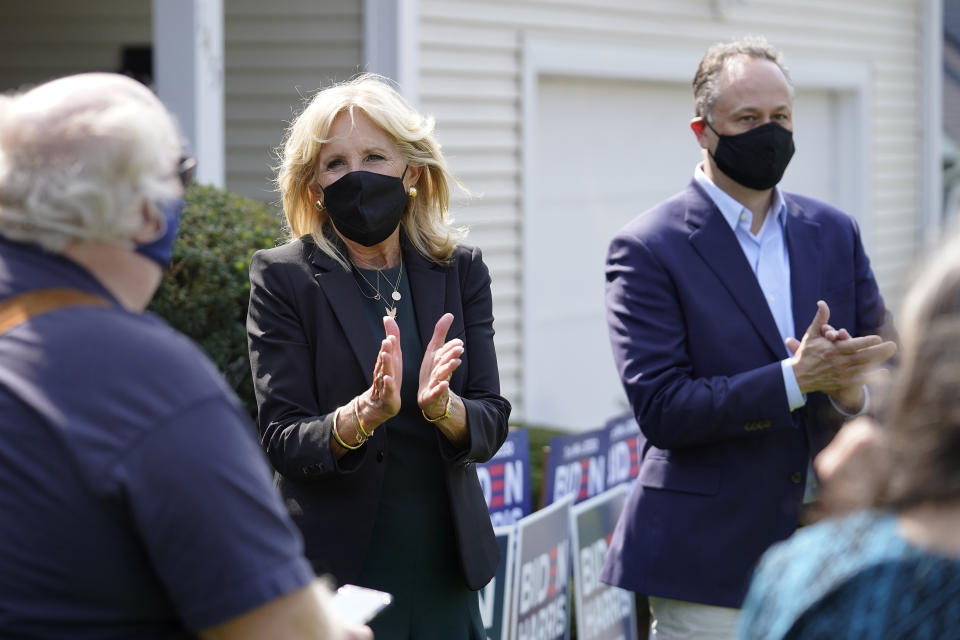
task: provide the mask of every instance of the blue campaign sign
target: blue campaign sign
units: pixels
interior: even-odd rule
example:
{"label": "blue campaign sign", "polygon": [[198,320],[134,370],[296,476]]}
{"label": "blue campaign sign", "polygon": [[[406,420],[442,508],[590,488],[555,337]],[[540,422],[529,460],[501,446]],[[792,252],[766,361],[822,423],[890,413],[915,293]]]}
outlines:
{"label": "blue campaign sign", "polygon": [[506,640],[508,636],[510,618],[507,614],[512,597],[512,578],[514,562],[515,527],[511,526],[495,527],[495,532],[500,550],[500,560],[495,574],[488,585],[481,590],[479,595],[481,615],[486,631],[488,640]]}
{"label": "blue campaign sign", "polygon": [[576,503],[601,493],[606,489],[606,478],[607,432],[601,429],[580,434],[554,437],[549,440],[549,453],[546,460],[545,471],[544,503],[548,505],[567,495],[572,495]]}
{"label": "blue campaign sign", "polygon": [[530,470],[530,459],[528,433],[525,429],[512,429],[505,441],[493,458],[486,463],[476,465],[477,474],[482,488],[494,527],[509,525],[531,513]]}
{"label": "blue campaign sign", "polygon": [[622,483],[603,493],[571,508],[571,537],[574,559],[574,589],[578,640],[637,640],[635,605],[633,593],[619,588],[608,586],[600,582],[600,575],[613,532],[626,499],[628,487]]}
{"label": "blue campaign sign", "polygon": [[570,640],[570,604],[569,584],[570,542],[569,531],[572,496],[566,496],[559,501],[520,520],[516,525],[517,546],[514,572],[512,605],[510,612],[511,640]]}
{"label": "blue campaign sign", "polygon": [[603,428],[607,435],[608,448],[606,457],[607,477],[606,487],[611,488],[618,484],[631,482],[638,476],[640,462],[645,439],[641,432],[634,416],[630,413],[626,413],[608,420]]}

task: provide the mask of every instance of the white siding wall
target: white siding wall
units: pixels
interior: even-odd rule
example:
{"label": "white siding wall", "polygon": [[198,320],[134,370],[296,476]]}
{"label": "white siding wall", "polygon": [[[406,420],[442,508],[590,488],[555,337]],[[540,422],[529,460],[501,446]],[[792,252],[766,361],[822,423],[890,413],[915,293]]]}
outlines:
{"label": "white siding wall", "polygon": [[[335,79],[345,79],[358,71],[362,62],[362,0],[271,0],[225,0],[225,119],[227,189],[262,200],[276,200],[270,181],[274,161],[271,150],[281,142],[284,125],[301,106],[301,95],[306,96]],[[92,70],[111,71],[119,70],[121,45],[151,43],[151,0],[15,0],[0,3],[0,91],[37,84],[53,77]]]}
{"label": "white siding wall", "polygon": [[362,0],[326,0],[319,2],[308,0],[226,0],[224,4],[225,50],[225,124],[227,189],[260,200],[274,201],[279,199],[270,182],[276,160],[272,150],[281,143],[284,129],[294,115],[301,110],[303,99],[335,80],[344,80],[359,71],[362,60]]}
{"label": "white siding wall", "polygon": [[151,0],[98,0],[94,2],[79,2],[75,0],[10,0],[0,3],[0,92],[37,84],[57,76],[90,71],[116,71],[121,67],[121,45],[149,45],[151,41]]}
{"label": "white siding wall", "polygon": [[[634,46],[638,43],[668,53],[701,53],[712,42],[749,33],[765,35],[792,60],[857,63],[870,68],[870,176],[868,249],[884,295],[895,310],[902,296],[919,239],[921,135],[920,2],[910,0],[598,0],[419,0],[420,107],[437,117],[438,133],[453,170],[478,198],[457,200],[456,218],[472,228],[470,242],[481,247],[492,272],[498,351],[504,393],[515,403],[515,418],[522,419],[523,168],[522,73],[524,39],[545,38],[581,45]],[[226,0],[225,13],[227,188],[264,201],[277,198],[270,183],[273,149],[281,142],[283,127],[300,108],[302,98],[334,79],[345,79],[362,68],[363,0]],[[150,43],[151,0],[36,0],[0,3],[0,91],[65,74],[119,68],[121,44]],[[589,154],[590,122],[586,113],[583,121],[556,135],[570,138],[570,164]],[[576,230],[576,211],[571,211],[556,222]]]}
{"label": "white siding wall", "polygon": [[[524,39],[534,37],[610,47],[642,45],[670,53],[702,52],[713,42],[749,34],[762,34],[784,51],[785,60],[823,61],[828,66],[837,60],[868,65],[870,76],[870,176],[868,250],[884,296],[897,308],[918,243],[921,138],[920,105],[920,3],[913,0],[742,0],[738,2],[718,0],[471,0],[420,0],[420,107],[437,117],[439,137],[453,170],[478,198],[456,211],[459,220],[473,227],[469,241],[481,247],[492,273],[498,349],[503,390],[515,405],[514,418],[523,419],[522,374],[523,209],[522,140],[522,56]],[[569,139],[570,163],[603,161],[591,156],[589,113],[581,121],[555,134]],[[570,211],[556,223],[571,227],[571,246],[575,245],[577,211]],[[638,212],[656,203],[638,203]]]}

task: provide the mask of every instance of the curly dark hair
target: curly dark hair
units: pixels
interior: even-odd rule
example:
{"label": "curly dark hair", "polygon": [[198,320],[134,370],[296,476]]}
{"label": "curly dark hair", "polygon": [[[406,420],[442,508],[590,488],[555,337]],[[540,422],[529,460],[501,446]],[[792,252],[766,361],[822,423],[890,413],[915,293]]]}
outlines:
{"label": "curly dark hair", "polygon": [[695,115],[711,121],[713,108],[719,96],[718,80],[728,61],[733,58],[741,56],[759,59],[765,59],[776,63],[792,88],[792,84],[788,71],[782,62],[782,54],[762,37],[748,36],[731,42],[720,42],[713,45],[707,50],[700,62],[692,83],[695,101]]}

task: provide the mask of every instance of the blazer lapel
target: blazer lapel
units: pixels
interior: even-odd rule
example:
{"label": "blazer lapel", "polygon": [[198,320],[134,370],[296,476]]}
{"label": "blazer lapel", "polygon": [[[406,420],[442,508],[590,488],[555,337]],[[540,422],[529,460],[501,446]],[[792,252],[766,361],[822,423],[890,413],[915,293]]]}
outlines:
{"label": "blazer lapel", "polygon": [[801,338],[815,315],[817,302],[820,291],[821,275],[820,271],[822,263],[821,256],[820,225],[802,217],[802,210],[785,195],[787,206],[786,238],[789,254],[791,274],[792,309],[795,323],[795,331],[797,339]]}
{"label": "blazer lapel", "polygon": [[310,252],[308,259],[316,269],[315,278],[323,291],[342,329],[362,371],[367,384],[372,384],[372,374],[382,338],[371,339],[367,322],[363,320],[366,311],[363,306],[361,297],[357,295],[357,285],[352,273],[324,254],[313,244],[309,242]]}
{"label": "blazer lapel", "polygon": [[749,265],[733,231],[713,202],[693,181],[687,191],[687,207],[686,222],[692,230],[689,237],[692,246],[720,280],[777,360],[786,356],[786,349],[783,344],[775,321],[755,275]]}
{"label": "blazer lapel", "polygon": [[425,350],[432,336],[436,322],[443,315],[445,307],[446,270],[422,257],[401,233],[401,244],[412,296],[417,324],[422,346]]}

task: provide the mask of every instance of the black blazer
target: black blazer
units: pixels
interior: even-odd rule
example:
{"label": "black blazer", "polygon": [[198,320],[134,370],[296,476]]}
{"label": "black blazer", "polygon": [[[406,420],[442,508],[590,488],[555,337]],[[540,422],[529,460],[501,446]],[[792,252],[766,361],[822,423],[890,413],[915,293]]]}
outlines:
{"label": "black blazer", "polygon": [[[291,516],[304,535],[306,554],[318,573],[332,573],[340,583],[354,582],[360,574],[371,536],[389,452],[388,428],[377,429],[364,447],[336,459],[330,446],[333,411],[369,387],[380,341],[370,337],[364,309],[352,274],[320,251],[308,235],[292,243],[254,253],[250,269],[251,289],[247,323],[249,352],[259,413],[257,420],[262,442]],[[448,495],[463,574],[470,589],[481,589],[494,574],[500,555],[474,464],[489,460],[507,437],[510,403],[499,394],[499,376],[495,352],[490,277],[478,249],[459,246],[450,265],[440,266],[421,257],[401,233],[402,249],[422,344],[427,345],[436,322],[446,311],[455,316],[447,337],[464,339],[465,352],[449,383],[465,404],[470,441],[467,449],[457,449],[437,430],[437,454],[445,463],[446,490],[438,488],[438,500]]]}

